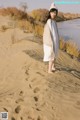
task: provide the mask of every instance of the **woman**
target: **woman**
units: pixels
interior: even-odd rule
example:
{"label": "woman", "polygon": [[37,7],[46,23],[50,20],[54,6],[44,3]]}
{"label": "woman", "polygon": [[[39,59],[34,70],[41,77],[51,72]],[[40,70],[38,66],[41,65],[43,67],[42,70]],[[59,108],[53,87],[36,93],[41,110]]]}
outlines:
{"label": "woman", "polygon": [[44,28],[43,39],[43,45],[44,53],[44,57],[43,61],[49,61],[48,73],[53,73],[51,72],[55,71],[54,63],[58,53],[59,45],[59,38],[57,26],[55,19],[58,13],[58,11],[54,3],[53,3],[50,8],[49,13],[49,15],[46,23]]}

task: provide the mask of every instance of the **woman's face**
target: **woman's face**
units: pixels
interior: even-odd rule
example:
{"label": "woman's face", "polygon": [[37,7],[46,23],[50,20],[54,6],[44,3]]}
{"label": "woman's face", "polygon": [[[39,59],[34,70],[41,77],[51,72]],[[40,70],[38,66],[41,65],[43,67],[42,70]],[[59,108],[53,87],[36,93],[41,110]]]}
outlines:
{"label": "woman's face", "polygon": [[50,12],[51,19],[55,19],[56,17],[56,11],[52,12]]}

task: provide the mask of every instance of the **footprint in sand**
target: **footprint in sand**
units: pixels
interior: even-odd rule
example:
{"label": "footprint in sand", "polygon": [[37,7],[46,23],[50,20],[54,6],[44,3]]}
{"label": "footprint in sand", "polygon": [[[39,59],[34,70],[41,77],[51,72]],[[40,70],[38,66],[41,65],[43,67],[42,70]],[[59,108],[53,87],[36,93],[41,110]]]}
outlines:
{"label": "footprint in sand", "polygon": [[28,70],[27,70],[24,72],[28,75],[29,75]]}
{"label": "footprint in sand", "polygon": [[41,74],[43,73],[37,72],[36,73],[44,77],[46,75]]}
{"label": "footprint in sand", "polygon": [[38,108],[36,108],[37,111],[42,111]]}
{"label": "footprint in sand", "polygon": [[35,93],[39,92],[41,90],[37,87],[32,91]]}
{"label": "footprint in sand", "polygon": [[41,120],[41,118],[42,117],[38,116],[37,120]]}
{"label": "footprint in sand", "polygon": [[24,92],[22,91],[20,91],[19,95],[22,96]]}
{"label": "footprint in sand", "polygon": [[21,111],[21,106],[20,105],[15,108],[15,113],[19,114],[18,113]]}
{"label": "footprint in sand", "polygon": [[37,103],[38,100],[38,97],[35,96],[34,99]]}
{"label": "footprint in sand", "polygon": [[28,78],[24,79],[27,81],[28,81]]}
{"label": "footprint in sand", "polygon": [[23,120],[23,117],[20,117],[21,120]]}
{"label": "footprint in sand", "polygon": [[36,80],[36,78],[34,78],[30,81],[33,82],[37,81]]}
{"label": "footprint in sand", "polygon": [[2,108],[7,112],[9,111],[5,108]]}
{"label": "footprint in sand", "polygon": [[22,99],[24,98],[20,98],[18,99],[14,102],[19,103],[25,101]]}
{"label": "footprint in sand", "polygon": [[[35,119],[30,116],[28,116],[28,119],[35,120]],[[41,120],[41,117],[39,116],[38,115],[37,120]]]}
{"label": "footprint in sand", "polygon": [[28,119],[33,120],[35,119],[30,116],[28,116]]}
{"label": "footprint in sand", "polygon": [[16,120],[13,116],[11,119],[12,120]]}
{"label": "footprint in sand", "polygon": [[32,89],[31,83],[30,85],[29,83],[29,87]]}

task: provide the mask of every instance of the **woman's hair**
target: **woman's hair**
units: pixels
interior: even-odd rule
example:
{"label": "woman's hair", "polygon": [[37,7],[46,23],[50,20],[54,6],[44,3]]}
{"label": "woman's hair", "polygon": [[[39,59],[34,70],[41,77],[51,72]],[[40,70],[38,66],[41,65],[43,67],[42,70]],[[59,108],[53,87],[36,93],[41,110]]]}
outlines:
{"label": "woman's hair", "polygon": [[56,11],[56,17],[58,13],[58,10],[54,8],[53,8],[49,11],[46,21],[46,23],[48,19],[52,19],[51,18],[50,12],[52,12]]}

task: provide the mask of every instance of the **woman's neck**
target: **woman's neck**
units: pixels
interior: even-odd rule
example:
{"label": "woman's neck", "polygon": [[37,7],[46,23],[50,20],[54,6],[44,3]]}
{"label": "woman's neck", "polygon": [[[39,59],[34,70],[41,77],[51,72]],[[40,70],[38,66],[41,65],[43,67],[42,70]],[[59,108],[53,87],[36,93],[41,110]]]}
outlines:
{"label": "woman's neck", "polygon": [[56,20],[51,18],[52,21],[54,21]]}

